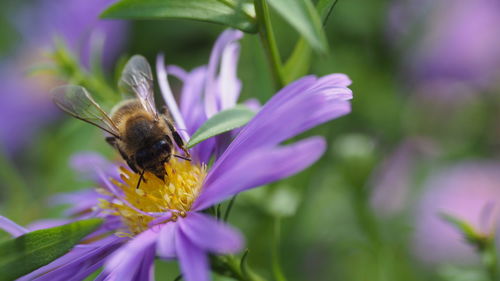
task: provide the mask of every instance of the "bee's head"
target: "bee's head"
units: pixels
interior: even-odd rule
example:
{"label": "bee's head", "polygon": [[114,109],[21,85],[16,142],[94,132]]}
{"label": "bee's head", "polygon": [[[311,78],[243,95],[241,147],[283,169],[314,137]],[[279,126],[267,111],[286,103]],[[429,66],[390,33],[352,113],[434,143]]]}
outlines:
{"label": "bee's head", "polygon": [[141,168],[146,169],[153,169],[158,166],[163,166],[163,162],[167,162],[172,152],[172,143],[168,137],[165,137],[155,142],[148,146],[143,147],[136,152],[135,157],[136,162]]}

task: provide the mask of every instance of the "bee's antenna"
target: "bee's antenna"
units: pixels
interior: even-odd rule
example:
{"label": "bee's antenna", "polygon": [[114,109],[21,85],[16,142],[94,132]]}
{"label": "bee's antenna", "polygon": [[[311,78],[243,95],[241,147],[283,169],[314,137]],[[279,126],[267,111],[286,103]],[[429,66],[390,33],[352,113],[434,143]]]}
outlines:
{"label": "bee's antenna", "polygon": [[136,188],[137,189],[139,188],[140,184],[143,179],[143,178],[145,171],[146,170],[142,170],[142,171],[139,178]]}
{"label": "bee's antenna", "polygon": [[174,157],[182,159],[187,161],[191,161],[191,158],[190,157],[186,157],[179,155],[177,155],[173,154]]}

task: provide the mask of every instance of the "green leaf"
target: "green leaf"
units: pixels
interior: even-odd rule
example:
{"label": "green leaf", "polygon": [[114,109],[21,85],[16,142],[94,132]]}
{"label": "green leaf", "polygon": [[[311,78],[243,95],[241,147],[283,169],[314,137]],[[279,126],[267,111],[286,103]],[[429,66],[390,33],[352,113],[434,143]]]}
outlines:
{"label": "green leaf", "polygon": [[480,240],[482,242],[483,238],[470,224],[462,220],[451,215],[445,213],[441,213],[440,215],[442,219],[448,222],[454,226],[457,230],[461,232],[465,239],[469,242],[473,244],[477,244]]}
{"label": "green leaf", "polygon": [[[295,80],[299,77],[304,76],[308,72],[312,56],[312,52],[311,48],[305,39],[301,37],[298,42],[297,42],[291,55],[286,62],[284,66],[284,79],[286,84],[287,84]],[[316,9],[320,15],[323,25],[325,25],[334,7],[338,0],[319,0],[316,6]]]}
{"label": "green leaf", "polygon": [[220,24],[239,29],[246,32],[257,33],[257,28],[254,8],[252,4],[245,0],[121,0],[111,6],[100,15],[105,18],[130,19],[183,19],[203,21]]}
{"label": "green leaf", "polygon": [[322,53],[326,53],[328,49],[328,45],[325,33],[322,27],[322,23],[320,17],[311,1],[309,0],[269,0],[269,2],[274,9],[291,25],[309,42],[313,49]]}
{"label": "green leaf", "polygon": [[306,75],[309,70],[309,68],[312,56],[312,52],[310,47],[306,41],[302,37],[297,43],[294,49],[292,54],[286,62],[283,68],[283,72],[284,76],[285,84],[289,84],[298,78]]}
{"label": "green leaf", "polygon": [[186,147],[190,148],[203,141],[209,138],[229,131],[243,126],[251,120],[256,113],[246,107],[242,106],[236,106],[236,107],[219,112],[208,120],[194,133]]}
{"label": "green leaf", "polygon": [[93,218],[79,221],[56,227],[34,231],[15,238],[0,243],[0,280],[12,280],[29,273],[43,266],[48,264],[59,257],[65,254],[82,239],[101,225],[102,219]]}
{"label": "green leaf", "polygon": [[316,6],[316,10],[317,10],[321,18],[323,25],[325,25],[327,20],[329,17],[338,0],[319,0]]}
{"label": "green leaf", "polygon": [[240,270],[243,275],[244,276],[248,278],[250,274],[249,273],[249,267],[247,261],[247,259],[249,251],[248,249],[245,249],[245,251],[240,261]]}

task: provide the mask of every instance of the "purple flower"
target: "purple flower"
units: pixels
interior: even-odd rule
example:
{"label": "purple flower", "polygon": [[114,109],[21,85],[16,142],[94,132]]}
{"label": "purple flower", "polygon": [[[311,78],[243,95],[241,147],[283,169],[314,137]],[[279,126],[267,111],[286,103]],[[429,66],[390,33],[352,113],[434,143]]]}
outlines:
{"label": "purple flower", "polygon": [[[192,149],[193,162],[173,158],[165,166],[167,177],[162,181],[151,174],[145,173],[145,181],[135,189],[140,176],[122,167],[120,178],[110,178],[101,170],[96,171],[103,185],[98,192],[88,198],[99,202],[92,212],[106,220],[102,228],[115,233],[106,243],[101,240],[75,249],[82,252],[78,256],[73,251],[50,264],[26,276],[21,280],[27,280],[36,276],[40,279],[51,280],[56,277],[67,277],[76,274],[87,274],[96,267],[103,264],[104,268],[97,280],[153,280],[153,264],[155,256],[165,259],[178,259],[184,279],[188,281],[210,280],[208,253],[225,254],[238,252],[243,247],[243,239],[239,232],[208,215],[204,211],[240,192],[276,181],[299,172],[317,161],[325,150],[326,144],[322,137],[311,137],[292,144],[280,145],[285,141],[315,126],[349,113],[352,93],[347,87],[351,82],[347,76],[340,74],[333,74],[322,77],[307,76],[285,87],[267,102],[247,125],[241,129],[227,147],[214,138],[201,143],[198,149]],[[242,36],[240,32],[230,30],[223,33],[216,42],[208,67],[198,68],[189,73],[175,67],[163,68],[161,56],[158,66],[159,80],[163,95],[173,117],[186,138],[210,116],[225,108],[229,108],[236,103],[240,86],[235,74],[238,46],[235,41]],[[174,100],[166,79],[166,69],[174,72],[184,83],[179,109]],[[216,157],[212,166],[206,167],[212,157]]]}
{"label": "purple flower", "polygon": [[410,203],[410,198],[412,187],[414,184],[413,180],[416,169],[420,161],[431,158],[437,153],[437,149],[431,140],[421,137],[413,137],[402,142],[381,164],[375,171],[372,177],[371,184],[373,187],[370,204],[378,215],[386,217],[393,216],[402,212]]}
{"label": "purple flower", "polygon": [[33,134],[39,127],[55,117],[48,93],[59,82],[52,76],[39,74],[28,78],[27,73],[30,67],[47,62],[43,55],[50,48],[55,35],[65,40],[71,49],[79,54],[84,64],[88,64],[89,51],[93,42],[100,37],[104,40],[103,57],[110,63],[124,43],[125,35],[125,22],[99,20],[98,14],[113,1],[83,0],[42,0],[27,6],[24,10],[15,13],[11,20],[17,28],[20,35],[20,41],[8,58],[0,60],[0,77],[2,102],[0,106],[0,144],[11,153],[19,149]]}
{"label": "purple flower", "polygon": [[21,34],[21,52],[35,55],[44,49],[49,48],[52,44],[54,36],[58,36],[65,40],[65,41],[73,51],[80,55],[81,61],[87,64],[89,59],[90,50],[97,37],[105,37],[100,39],[104,40],[103,52],[103,57],[107,63],[111,63],[121,49],[126,37],[125,29],[127,25],[125,21],[99,19],[99,14],[108,6],[115,2],[114,0],[41,0],[27,7],[12,19],[19,30]]}
{"label": "purple flower", "polygon": [[[215,44],[208,65],[198,67],[188,72],[177,66],[165,67],[163,55],[158,56],[156,65],[158,78],[163,97],[175,121],[177,126],[184,138],[192,134],[209,118],[219,111],[235,106],[240,93],[241,83],[236,74],[240,47],[237,41],[244,35],[238,31],[226,31],[220,35]],[[228,144],[223,135],[203,142],[191,150],[193,155],[201,162],[208,163],[212,153],[220,154]],[[183,86],[178,107],[167,80],[167,71],[182,81]]]}
{"label": "purple flower", "polygon": [[22,142],[24,142],[30,138],[35,130],[44,122],[51,119],[54,115],[50,107],[49,100],[36,90],[36,82],[32,84],[26,82],[27,78],[25,78],[23,73],[7,64],[0,65],[0,82],[2,86],[0,93],[2,100],[0,104],[0,148],[12,152],[16,150],[20,147]]}
{"label": "purple flower", "polygon": [[421,31],[416,41],[411,44],[416,48],[409,48],[408,63],[412,71],[419,80],[426,81],[445,81],[450,84],[459,82],[476,86],[490,86],[500,74],[498,70],[500,65],[500,34],[497,28],[500,24],[500,3],[495,0],[478,0],[472,1],[464,0],[452,1],[448,0],[432,1],[411,1],[398,2],[390,15],[392,23],[393,30],[400,33],[404,39],[415,35],[415,31]]}
{"label": "purple flower", "polygon": [[467,244],[462,235],[457,229],[440,217],[440,213],[445,213],[451,215],[467,222],[482,234],[487,235],[492,235],[499,214],[500,182],[500,162],[469,161],[447,168],[431,176],[425,185],[426,189],[417,207],[415,214],[416,222],[413,246],[414,252],[419,259],[428,264],[441,263],[471,263],[478,260],[473,247]]}

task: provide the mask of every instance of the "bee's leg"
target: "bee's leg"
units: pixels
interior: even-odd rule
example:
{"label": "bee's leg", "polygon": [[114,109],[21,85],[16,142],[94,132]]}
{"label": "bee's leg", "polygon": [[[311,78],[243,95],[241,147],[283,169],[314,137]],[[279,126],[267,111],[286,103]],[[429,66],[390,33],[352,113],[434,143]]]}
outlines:
{"label": "bee's leg", "polygon": [[168,172],[165,166],[169,161],[170,160],[170,156],[168,156],[162,163],[163,168],[162,173],[163,174],[158,174],[156,175],[157,177],[165,182],[165,179],[169,177]]}
{"label": "bee's leg", "polygon": [[184,157],[184,156],[174,154],[171,156],[175,156],[174,157],[182,159],[187,161],[191,161],[191,158]]}
{"label": "bee's leg", "polygon": [[137,184],[136,189],[138,189],[142,180],[143,180],[143,175],[144,177],[145,170],[141,170],[143,171],[140,173],[140,176]]}
{"label": "bee's leg", "polygon": [[172,136],[175,142],[179,148],[181,148],[186,155],[186,157],[185,158],[174,155],[174,156],[190,161],[191,159],[191,157],[189,151],[188,151],[182,138],[176,130],[172,123],[166,118],[165,119],[167,124],[171,132],[172,132]]}

